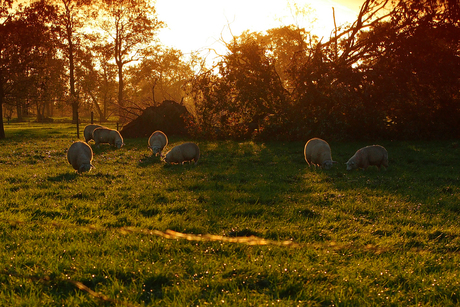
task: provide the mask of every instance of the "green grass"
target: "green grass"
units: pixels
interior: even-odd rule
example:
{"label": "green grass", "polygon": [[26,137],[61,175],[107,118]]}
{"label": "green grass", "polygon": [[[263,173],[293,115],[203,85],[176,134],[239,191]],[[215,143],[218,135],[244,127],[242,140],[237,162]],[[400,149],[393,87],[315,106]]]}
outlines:
{"label": "green grass", "polygon": [[[417,142],[380,141],[389,151],[390,167],[384,172],[372,167],[365,171],[346,172],[344,163],[365,143],[331,143],[333,158],[340,163],[329,171],[309,169],[303,157],[303,143],[208,141],[197,140],[203,154],[198,165],[166,165],[157,157],[150,157],[146,139],[125,139],[126,146],[118,150],[102,145],[100,149],[93,148],[95,170],[78,176],[66,160],[66,149],[77,139],[74,126],[67,124],[11,124],[5,126],[8,139],[0,140],[0,241],[0,306],[202,306],[206,305],[255,306],[275,305],[280,306],[454,306],[459,304],[460,262],[460,149],[455,141]],[[250,245],[225,241],[196,241],[156,235],[155,229],[161,232],[169,230],[196,235],[210,234],[230,238],[250,236],[277,242],[292,241],[299,246]],[[98,298],[77,286],[82,284],[105,298]],[[186,140],[170,136],[169,148]]]}

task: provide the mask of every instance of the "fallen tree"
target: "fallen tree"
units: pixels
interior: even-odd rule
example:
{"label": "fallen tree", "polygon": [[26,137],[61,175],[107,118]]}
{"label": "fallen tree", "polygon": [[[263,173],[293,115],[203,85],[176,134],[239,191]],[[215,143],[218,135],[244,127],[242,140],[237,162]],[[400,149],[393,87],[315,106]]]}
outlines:
{"label": "fallen tree", "polygon": [[150,136],[154,131],[159,130],[163,131],[167,135],[188,135],[186,127],[186,117],[191,116],[186,107],[174,101],[166,100],[157,106],[150,106],[143,111],[141,115],[123,127],[120,133],[125,138],[134,138]]}

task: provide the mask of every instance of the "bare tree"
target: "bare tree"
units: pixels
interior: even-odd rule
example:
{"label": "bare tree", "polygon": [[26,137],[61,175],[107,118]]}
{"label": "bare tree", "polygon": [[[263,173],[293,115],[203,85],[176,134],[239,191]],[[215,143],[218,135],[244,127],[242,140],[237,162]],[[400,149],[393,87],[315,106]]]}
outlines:
{"label": "bare tree", "polygon": [[69,100],[72,107],[72,123],[78,123],[78,105],[79,107],[78,96],[76,86],[76,78],[75,73],[77,62],[77,53],[81,46],[83,35],[84,20],[88,17],[83,13],[85,8],[90,4],[90,0],[81,1],[71,0],[61,0],[60,3],[62,10],[59,16],[58,23],[61,29],[60,34],[62,38],[62,48],[64,52],[64,55],[68,62],[69,84]]}
{"label": "bare tree", "polygon": [[157,19],[155,7],[148,0],[103,0],[102,4],[104,8],[100,26],[106,36],[102,39],[106,45],[109,45],[118,70],[118,100],[120,121],[125,122],[124,109],[125,105],[124,98],[124,69],[129,64],[141,60],[144,56],[146,51],[150,49],[155,42],[158,31],[165,25]]}

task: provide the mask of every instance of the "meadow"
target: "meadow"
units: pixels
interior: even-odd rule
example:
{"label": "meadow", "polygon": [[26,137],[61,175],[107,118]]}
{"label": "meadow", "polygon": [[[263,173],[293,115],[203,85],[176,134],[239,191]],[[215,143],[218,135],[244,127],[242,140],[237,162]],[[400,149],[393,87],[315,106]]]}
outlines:
{"label": "meadow", "polygon": [[[147,150],[147,138],[125,139],[125,146],[118,150],[105,145],[98,149],[93,146],[95,170],[78,176],[66,160],[66,149],[77,139],[75,127],[69,124],[14,123],[5,126],[7,138],[0,141],[0,306],[382,306],[458,306],[460,302],[460,152],[457,140],[423,141],[330,142],[333,159],[340,162],[330,171],[309,168],[303,157],[304,142],[198,141],[202,154],[198,165],[167,165]],[[359,148],[374,143],[385,146],[389,153],[389,169],[382,171],[375,168],[347,172],[345,163]],[[168,149],[187,140],[170,136]]]}

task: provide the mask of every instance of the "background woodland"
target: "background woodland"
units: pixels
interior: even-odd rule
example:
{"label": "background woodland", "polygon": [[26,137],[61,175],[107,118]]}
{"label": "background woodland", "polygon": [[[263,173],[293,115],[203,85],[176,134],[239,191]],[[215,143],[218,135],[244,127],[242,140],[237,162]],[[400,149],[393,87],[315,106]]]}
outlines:
{"label": "background woodland", "polygon": [[163,45],[157,38],[158,31],[166,25],[157,17],[154,5],[145,0],[88,1],[36,1],[23,6],[9,0],[0,3],[0,105],[3,116],[0,125],[0,138],[5,138],[4,120],[23,120],[32,116],[41,122],[69,116],[74,123],[94,112],[99,123],[114,117],[124,126],[148,107],[157,105],[166,100],[172,100],[186,106],[191,115],[186,118],[189,133],[198,138],[215,139],[269,139],[304,140],[313,136],[341,139],[426,139],[459,137],[460,43],[460,9],[457,0],[390,1],[386,0],[365,0],[355,22],[347,25],[337,25],[329,38],[320,38],[295,25],[288,25],[263,32],[246,32],[225,43],[227,52],[216,59],[211,68],[198,53],[186,56],[180,51]]}

